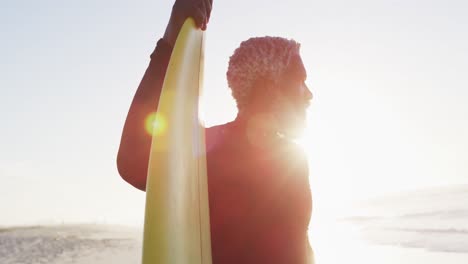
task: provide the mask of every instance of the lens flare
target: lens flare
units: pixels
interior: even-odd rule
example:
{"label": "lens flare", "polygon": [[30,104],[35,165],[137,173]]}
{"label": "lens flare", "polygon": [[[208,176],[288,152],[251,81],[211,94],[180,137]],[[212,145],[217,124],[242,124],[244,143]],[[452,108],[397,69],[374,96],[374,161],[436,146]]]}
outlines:
{"label": "lens flare", "polygon": [[164,116],[159,113],[155,112],[152,112],[146,117],[145,122],[145,128],[146,132],[150,135],[160,135],[164,133],[167,127],[167,123],[165,118],[164,117]]}

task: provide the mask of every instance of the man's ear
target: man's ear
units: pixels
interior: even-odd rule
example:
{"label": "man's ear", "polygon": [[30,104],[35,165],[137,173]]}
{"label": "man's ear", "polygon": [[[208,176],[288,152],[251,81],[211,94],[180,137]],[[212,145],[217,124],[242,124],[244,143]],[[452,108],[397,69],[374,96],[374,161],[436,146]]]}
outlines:
{"label": "man's ear", "polygon": [[251,96],[252,100],[258,101],[259,100],[265,101],[273,99],[276,95],[277,89],[277,84],[276,84],[271,80],[264,78],[258,78],[254,83],[253,88],[252,86]]}

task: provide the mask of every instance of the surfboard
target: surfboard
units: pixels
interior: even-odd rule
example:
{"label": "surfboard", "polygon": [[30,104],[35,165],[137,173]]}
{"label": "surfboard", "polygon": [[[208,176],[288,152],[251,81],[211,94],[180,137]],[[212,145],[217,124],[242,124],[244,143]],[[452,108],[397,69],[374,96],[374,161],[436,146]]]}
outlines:
{"label": "surfboard", "polygon": [[203,79],[204,45],[204,32],[196,28],[193,19],[189,18],[185,22],[176,41],[170,60],[165,78],[156,116],[156,121],[152,141],[148,170],[143,241],[142,264],[171,264],[180,263],[211,264],[211,250],[209,216],[208,193],[206,170],[206,160],[204,126],[199,119],[199,100]]}

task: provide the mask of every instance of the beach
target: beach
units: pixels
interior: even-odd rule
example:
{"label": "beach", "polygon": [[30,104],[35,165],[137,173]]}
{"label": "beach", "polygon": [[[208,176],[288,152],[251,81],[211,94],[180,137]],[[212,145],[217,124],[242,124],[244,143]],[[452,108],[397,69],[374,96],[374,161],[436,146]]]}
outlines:
{"label": "beach", "polygon": [[[378,263],[383,264],[414,264],[418,263],[431,264],[468,264],[468,185],[400,193],[367,201],[355,207],[354,213],[335,217],[324,217],[319,208],[312,220],[309,236],[314,251],[317,264],[349,263],[370,264]],[[59,264],[136,264],[141,262],[142,234],[142,227],[121,226],[100,224],[58,224],[54,225],[18,226],[0,228],[0,264],[40,264],[44,263]]]}
{"label": "beach", "polygon": [[44,263],[57,264],[66,264],[70,263],[81,264],[120,264],[139,263],[141,251],[141,234],[137,229],[125,227],[98,225],[58,225],[56,226],[45,226],[13,227],[0,229],[0,263],[5,264],[40,264]]}
{"label": "beach", "polygon": [[[0,230],[0,264],[40,264],[44,263],[59,264],[135,264],[140,263],[141,253],[141,230],[137,228],[97,225],[60,225],[56,226],[44,226],[9,228]],[[409,264],[421,263],[428,264],[444,263],[453,264],[468,264],[468,253],[435,251],[422,248],[411,248],[402,246],[380,245],[372,244],[357,238],[355,234],[351,236],[349,230],[332,230],[323,230],[329,234],[329,239],[314,242],[314,248],[316,256],[316,263],[328,264],[333,263],[375,263],[388,264],[392,263]],[[342,228],[346,228],[343,224]]]}

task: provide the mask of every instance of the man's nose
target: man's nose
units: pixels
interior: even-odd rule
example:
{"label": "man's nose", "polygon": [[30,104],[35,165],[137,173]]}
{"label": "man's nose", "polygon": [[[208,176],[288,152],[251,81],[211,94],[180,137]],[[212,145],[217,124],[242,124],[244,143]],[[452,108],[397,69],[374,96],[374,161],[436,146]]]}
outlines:
{"label": "man's nose", "polygon": [[313,95],[312,93],[306,84],[304,84],[304,96],[307,101],[311,101],[313,99]]}

